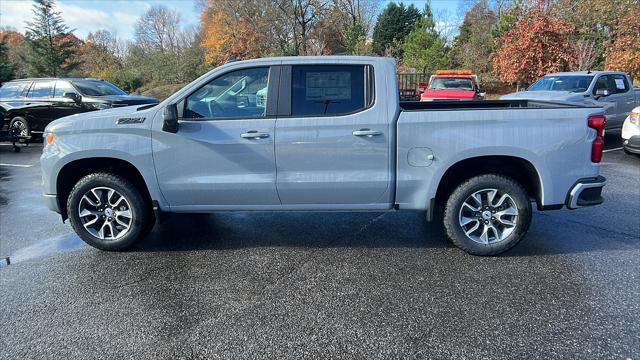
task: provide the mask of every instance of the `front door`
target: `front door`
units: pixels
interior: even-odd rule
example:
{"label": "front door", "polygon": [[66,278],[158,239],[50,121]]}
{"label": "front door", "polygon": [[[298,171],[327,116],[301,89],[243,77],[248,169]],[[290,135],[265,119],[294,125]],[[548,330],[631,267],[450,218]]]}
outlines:
{"label": "front door", "polygon": [[178,104],[180,117],[178,132],[174,134],[156,129],[154,133],[153,149],[156,172],[161,192],[173,210],[195,210],[259,208],[278,208],[280,204],[275,185],[276,180],[274,147],[275,119],[266,115],[269,82],[278,80],[277,76],[269,76],[269,66],[231,71],[221,75],[192,93]]}
{"label": "front door", "polygon": [[[277,188],[283,207],[322,208],[323,204],[342,204],[344,208],[375,208],[379,206],[388,206],[391,191],[389,142],[391,134],[384,102],[374,100],[374,79],[371,67],[363,65],[314,65],[294,66],[283,69],[278,110],[279,114],[276,125],[276,146]],[[283,97],[292,101],[282,101]]]}

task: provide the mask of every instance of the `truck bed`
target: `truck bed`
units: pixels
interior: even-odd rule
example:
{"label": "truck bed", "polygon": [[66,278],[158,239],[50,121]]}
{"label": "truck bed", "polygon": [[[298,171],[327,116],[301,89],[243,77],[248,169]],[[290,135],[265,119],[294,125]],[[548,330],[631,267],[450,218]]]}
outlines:
{"label": "truck bed", "polygon": [[557,102],[553,102],[529,100],[491,100],[469,101],[462,101],[456,100],[448,101],[427,101],[423,102],[417,101],[406,101],[400,102],[400,107],[402,111],[418,111],[441,110],[479,109],[531,108],[582,108],[591,106],[576,104]]}

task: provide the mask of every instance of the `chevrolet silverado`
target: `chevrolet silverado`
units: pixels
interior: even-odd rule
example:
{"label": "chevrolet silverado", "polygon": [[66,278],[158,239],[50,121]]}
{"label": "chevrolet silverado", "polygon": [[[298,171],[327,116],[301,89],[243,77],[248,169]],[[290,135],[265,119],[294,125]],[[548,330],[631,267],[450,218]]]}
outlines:
{"label": "chevrolet silverado", "polygon": [[424,211],[428,220],[441,219],[451,242],[471,254],[494,255],[514,247],[525,235],[531,222],[533,202],[540,211],[600,204],[605,179],[599,175],[605,120],[600,107],[525,100],[459,102],[399,102],[394,59],[371,57],[327,56],[268,58],[227,63],[207,73],[157,105],[132,106],[74,115],[54,121],[46,128],[42,158],[44,197],[49,208],[69,220],[76,233],[87,243],[102,250],[123,250],[145,236],[164,212],[269,211]]}

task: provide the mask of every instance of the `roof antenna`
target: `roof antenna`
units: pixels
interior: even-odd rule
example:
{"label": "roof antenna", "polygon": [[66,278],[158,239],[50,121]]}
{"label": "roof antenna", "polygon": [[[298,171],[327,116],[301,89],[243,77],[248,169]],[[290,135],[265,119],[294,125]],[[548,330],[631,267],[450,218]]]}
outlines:
{"label": "roof antenna", "polygon": [[591,69],[588,69],[587,72],[587,74],[591,74],[592,73]]}
{"label": "roof antenna", "polygon": [[231,55],[225,62],[224,64],[231,63],[237,61],[237,59],[235,55]]}

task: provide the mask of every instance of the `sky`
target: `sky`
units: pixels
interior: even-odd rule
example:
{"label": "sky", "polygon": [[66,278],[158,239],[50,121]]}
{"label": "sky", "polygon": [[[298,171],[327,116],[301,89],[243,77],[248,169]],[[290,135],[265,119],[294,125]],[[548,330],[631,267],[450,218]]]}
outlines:
{"label": "sky", "polygon": [[[185,27],[199,24],[199,14],[193,0],[71,0],[58,0],[56,4],[58,12],[60,11],[65,22],[71,29],[75,29],[74,33],[81,38],[86,38],[87,34],[102,29],[106,29],[124,39],[133,39],[134,26],[139,17],[150,7],[154,5],[165,5],[181,14],[181,18]],[[31,20],[32,16],[31,10],[32,0],[0,0],[0,27],[10,27],[24,33],[25,22]],[[442,19],[438,26],[443,29],[448,28],[454,32],[460,17],[462,5],[466,0],[431,0],[432,7],[437,18]],[[405,5],[413,4],[421,10],[424,6],[426,0],[404,0]],[[389,0],[385,0],[380,8],[385,7]]]}

